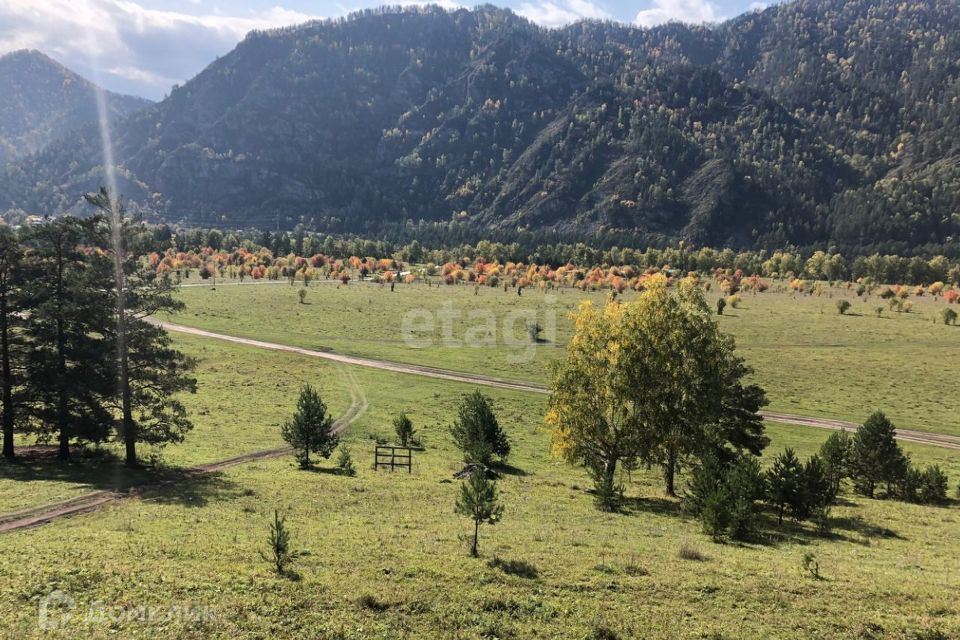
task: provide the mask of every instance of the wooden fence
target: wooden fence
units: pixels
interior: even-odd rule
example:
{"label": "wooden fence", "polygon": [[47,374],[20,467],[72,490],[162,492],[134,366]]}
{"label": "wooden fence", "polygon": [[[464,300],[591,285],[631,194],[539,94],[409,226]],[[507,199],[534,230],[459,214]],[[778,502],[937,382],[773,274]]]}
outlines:
{"label": "wooden fence", "polygon": [[387,469],[393,471],[399,468],[406,468],[409,474],[412,472],[412,449],[405,447],[400,447],[377,445],[375,449],[375,453],[374,470]]}

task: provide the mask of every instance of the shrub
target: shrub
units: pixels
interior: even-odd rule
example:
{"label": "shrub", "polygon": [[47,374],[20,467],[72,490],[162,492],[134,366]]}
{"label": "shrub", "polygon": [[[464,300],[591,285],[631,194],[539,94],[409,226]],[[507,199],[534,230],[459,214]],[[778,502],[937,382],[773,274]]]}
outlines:
{"label": "shrub", "polygon": [[830,507],[836,496],[831,480],[827,473],[826,466],[822,459],[819,455],[812,455],[805,464],[803,468],[804,481],[802,507],[798,515],[805,519],[812,519],[816,520],[815,516],[822,516],[822,512]]}
{"label": "shrub", "polygon": [[594,498],[597,508],[603,511],[610,512],[615,512],[619,511],[623,504],[625,487],[623,485],[616,482],[614,478],[603,472],[602,467],[595,470],[591,468],[591,474],[594,480]]}
{"label": "shrub", "polygon": [[950,308],[943,308],[940,315],[945,325],[956,325],[958,316],[958,313],[954,310]]}
{"label": "shrub", "polygon": [[351,451],[349,447],[342,443],[339,448],[339,452],[337,460],[337,466],[341,474],[352,477],[356,475],[356,470],[352,460]]}
{"label": "shrub", "polygon": [[375,596],[370,594],[366,594],[358,599],[358,605],[362,608],[381,613],[389,609],[390,605],[389,603],[381,601]]}
{"label": "shrub", "polygon": [[305,288],[300,288],[298,291],[299,303],[301,304],[305,304],[305,300],[307,296],[307,289]]}
{"label": "shrub", "polygon": [[478,467],[473,470],[470,476],[461,486],[461,490],[455,505],[455,512],[471,519],[474,525],[474,530],[470,554],[475,557],[478,555],[478,542],[480,525],[484,523],[494,525],[502,518],[503,508],[499,501],[499,495],[494,481],[488,478],[484,469]]}
{"label": "shrub", "polygon": [[744,456],[724,465],[713,457],[707,458],[694,470],[688,494],[685,499],[688,510],[700,519],[706,533],[712,536],[716,542],[728,535],[735,539],[745,539],[754,533],[756,522],[756,500],[763,495],[763,484],[759,464],[755,458]]}
{"label": "shrub", "polygon": [[730,523],[731,513],[731,499],[724,486],[716,486],[704,497],[699,515],[705,532],[718,542],[726,535]]}
{"label": "shrub", "polygon": [[840,315],[844,315],[851,307],[852,305],[849,300],[841,299],[836,302],[837,309]]}
{"label": "shrub", "polygon": [[926,468],[921,475],[918,492],[918,500],[924,504],[941,504],[947,501],[948,478],[938,465],[933,465]]}
{"label": "shrub", "polygon": [[719,315],[723,315],[724,308],[726,307],[726,300],[723,298],[719,298],[717,301],[717,314]]}
{"label": "shrub", "polygon": [[802,559],[802,565],[804,570],[814,579],[820,579],[819,563],[815,555],[811,552],[806,552]]}
{"label": "shrub", "polygon": [[402,446],[406,447],[415,434],[415,430],[412,422],[406,414],[402,412],[394,418],[393,423],[394,430],[401,445]]}
{"label": "shrub", "polygon": [[742,300],[738,295],[731,295],[726,298],[727,305],[735,309],[737,308]]}
{"label": "shrub", "polygon": [[700,561],[706,560],[708,558],[692,543],[686,540],[681,542],[681,544],[678,550],[678,557],[685,560]]}
{"label": "shrub", "polygon": [[899,499],[908,502],[919,503],[919,492],[922,481],[922,472],[915,467],[909,466],[898,480],[896,486],[896,492],[895,496]]}

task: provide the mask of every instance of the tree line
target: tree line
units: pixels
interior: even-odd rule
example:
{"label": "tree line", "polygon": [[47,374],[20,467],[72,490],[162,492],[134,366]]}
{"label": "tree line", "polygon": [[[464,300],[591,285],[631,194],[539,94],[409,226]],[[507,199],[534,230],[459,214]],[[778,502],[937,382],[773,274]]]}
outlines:
{"label": "tree line", "polygon": [[193,425],[175,394],[195,391],[194,360],[177,351],[165,331],[148,320],[156,312],[182,310],[182,304],[173,297],[173,282],[158,275],[143,259],[152,241],[152,229],[126,215],[121,201],[105,190],[86,196],[94,214],[85,218],[67,216],[20,229],[0,227],[0,387],[2,391],[3,456],[14,458],[16,435],[57,442],[59,459],[70,459],[72,444],[104,442],[114,438],[124,443],[126,464],[136,465],[138,443],[157,445],[181,441]]}
{"label": "tree line", "polygon": [[689,246],[683,243],[669,245],[623,233],[609,234],[598,232],[587,237],[577,237],[551,232],[522,231],[506,235],[459,228],[458,223],[441,223],[456,228],[443,233],[431,231],[432,225],[399,225],[393,235],[378,234],[370,236],[323,234],[302,227],[278,232],[254,230],[223,231],[215,229],[185,228],[157,225],[150,228],[151,251],[162,253],[169,249],[179,252],[236,251],[242,248],[253,254],[267,248],[275,258],[292,254],[308,257],[318,253],[342,261],[352,256],[390,257],[411,264],[461,262],[478,260],[548,265],[554,268],[569,264],[585,267],[630,266],[640,271],[668,265],[677,271],[707,273],[720,269],[767,277],[841,281],[868,279],[874,283],[928,285],[937,282],[960,286],[960,254],[955,247],[913,247],[909,253],[886,253],[879,251],[785,248],[773,251]]}

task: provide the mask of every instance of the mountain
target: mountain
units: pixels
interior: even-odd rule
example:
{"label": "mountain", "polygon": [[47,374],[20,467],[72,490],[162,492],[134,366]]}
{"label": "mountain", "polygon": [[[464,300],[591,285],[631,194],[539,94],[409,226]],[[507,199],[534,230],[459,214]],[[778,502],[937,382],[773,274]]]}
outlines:
{"label": "mountain", "polygon": [[[0,86],[4,87],[0,95],[0,165],[38,151],[54,140],[77,128],[98,121],[94,85],[40,52],[23,50],[0,56]],[[150,102],[140,98],[106,92],[106,101],[112,118],[122,117],[148,106]]]}
{"label": "mountain", "polygon": [[[960,237],[960,17],[956,0],[803,0],[744,15],[714,27],[671,25],[643,30],[613,23],[583,22],[556,31],[540,28],[506,10],[485,6],[474,10],[386,9],[269,32],[255,32],[162,102],[117,124],[115,144],[121,187],[128,200],[165,219],[210,226],[289,227],[299,223],[331,231],[362,231],[405,220],[467,220],[484,229],[552,229],[569,233],[626,230],[654,239],[684,239],[695,244],[765,247],[814,244],[889,250],[945,246]],[[75,132],[9,169],[0,180],[0,205],[44,213],[71,209],[81,193],[102,182],[99,141],[93,129]]]}

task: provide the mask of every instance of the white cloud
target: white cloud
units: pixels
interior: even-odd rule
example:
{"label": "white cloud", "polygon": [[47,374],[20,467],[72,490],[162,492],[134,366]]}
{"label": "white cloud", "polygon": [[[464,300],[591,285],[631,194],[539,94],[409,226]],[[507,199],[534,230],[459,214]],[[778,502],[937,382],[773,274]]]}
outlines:
{"label": "white cloud", "polygon": [[642,10],[636,15],[634,22],[637,26],[650,27],[669,22],[680,22],[698,24],[716,22],[722,19],[717,13],[716,7],[708,0],[654,0],[654,8]]}
{"label": "white cloud", "polygon": [[560,27],[584,19],[596,19],[603,20],[611,18],[610,14],[597,5],[587,0],[559,0],[555,2],[544,0],[535,3],[525,2],[516,9],[516,13],[534,22],[547,27]]}
{"label": "white cloud", "polygon": [[762,11],[771,6],[765,2],[753,1],[755,2],[751,2],[749,6],[751,10],[756,11]]}
{"label": "white cloud", "polygon": [[318,17],[276,6],[268,10],[231,15],[219,14],[191,14],[151,9],[130,0],[3,0],[0,4],[0,54],[22,48],[37,48],[73,69],[88,76],[99,76],[102,83],[111,89],[137,93],[158,98],[173,84],[192,77],[218,56],[229,52],[249,31],[301,23]]}

